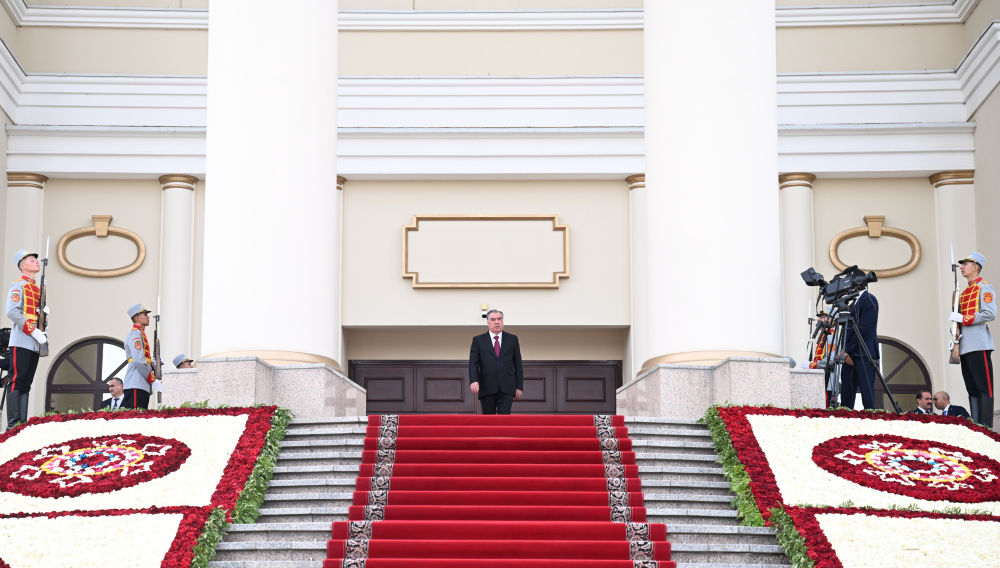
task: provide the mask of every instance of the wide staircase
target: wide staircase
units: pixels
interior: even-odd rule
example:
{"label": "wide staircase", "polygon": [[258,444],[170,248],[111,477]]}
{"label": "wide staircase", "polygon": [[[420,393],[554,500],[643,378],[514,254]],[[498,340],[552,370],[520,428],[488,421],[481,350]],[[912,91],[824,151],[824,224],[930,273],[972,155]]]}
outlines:
{"label": "wide staircase", "polygon": [[[335,522],[341,522],[337,531],[342,533],[354,503],[355,481],[361,467],[368,418],[338,418],[330,419],[297,419],[290,425],[258,523],[232,526],[209,567],[213,568],[321,568],[328,557],[328,547],[343,549],[341,542],[330,546]],[[790,565],[769,528],[740,527],[722,471],[718,463],[706,427],[692,421],[643,418],[630,418],[625,421],[641,480],[647,523],[665,523],[671,561],[682,567],[709,568],[740,566],[773,568]]]}

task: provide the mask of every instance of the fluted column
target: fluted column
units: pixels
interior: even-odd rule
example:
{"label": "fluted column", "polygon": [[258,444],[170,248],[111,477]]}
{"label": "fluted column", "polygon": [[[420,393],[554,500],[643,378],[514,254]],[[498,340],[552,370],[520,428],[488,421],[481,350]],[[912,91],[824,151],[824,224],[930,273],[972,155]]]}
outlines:
{"label": "fluted column", "polygon": [[810,173],[785,173],[778,176],[779,184],[781,221],[782,282],[784,310],[784,353],[800,360],[808,357],[806,346],[809,332],[808,318],[815,315],[816,288],[806,286],[800,276],[801,272],[814,265],[814,243],[813,186],[816,176]]}
{"label": "fluted column", "polygon": [[9,260],[20,249],[40,249],[36,251],[43,255],[44,239],[43,215],[44,207],[44,188],[48,178],[42,174],[19,172],[7,172],[8,184],[4,235],[6,246],[3,257],[9,259],[3,265],[4,282],[10,282],[19,277],[19,273]]}
{"label": "fluted column", "polygon": [[637,353],[644,369],[660,363],[720,360],[731,355],[779,354],[783,351],[778,197],[774,189],[777,167],[775,7],[773,3],[724,0],[712,2],[646,2],[644,36],[646,189],[638,226],[645,245],[638,262],[645,264],[648,296],[634,299],[636,312],[644,312],[651,319],[634,330],[646,338],[646,351]]}
{"label": "fluted column", "polygon": [[159,297],[160,301],[160,334],[163,359],[169,362],[177,353],[184,353],[193,358],[196,354],[192,352],[191,336],[193,280],[195,188],[198,178],[181,174],[170,174],[159,177],[161,188],[161,233]]}
{"label": "fluted column", "polygon": [[[974,170],[940,172],[930,176],[929,180],[934,189],[936,230],[937,270],[939,291],[937,308],[940,349],[936,351],[938,373],[933,374],[944,379],[942,385],[934,385],[935,390],[940,389],[947,390],[956,404],[961,404],[968,396],[959,366],[947,363],[946,348],[948,344],[950,327],[945,319],[952,310],[951,299],[955,284],[954,277],[949,269],[952,247],[957,260],[977,248],[976,234]],[[966,282],[959,273],[958,282],[960,288],[965,288]]]}
{"label": "fluted column", "polygon": [[341,192],[337,191],[337,0],[301,0],[292,9],[280,10],[281,25],[275,25],[276,3],[264,0],[245,0],[238,2],[212,2],[209,8],[209,51],[205,221],[205,255],[202,344],[202,355],[254,355],[271,362],[323,362],[338,369],[343,348],[340,322]]}
{"label": "fluted column", "polygon": [[644,307],[648,305],[648,296],[651,283],[648,276],[645,229],[646,217],[643,212],[646,206],[647,192],[645,185],[645,174],[634,174],[625,179],[629,193],[630,215],[630,229],[631,309],[631,327],[629,341],[629,352],[628,361],[624,362],[623,375],[627,381],[635,377],[645,356],[649,353],[647,329],[650,329],[650,315]]}

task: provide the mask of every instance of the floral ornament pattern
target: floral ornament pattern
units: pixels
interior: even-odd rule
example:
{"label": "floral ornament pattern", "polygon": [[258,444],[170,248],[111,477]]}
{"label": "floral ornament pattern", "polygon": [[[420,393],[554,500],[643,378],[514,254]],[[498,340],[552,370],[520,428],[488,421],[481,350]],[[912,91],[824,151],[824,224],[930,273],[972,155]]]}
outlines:
{"label": "floral ornament pattern", "polygon": [[46,446],[37,450],[26,452],[0,466],[0,486],[3,490],[31,496],[51,498],[80,495],[84,493],[106,493],[164,476],[177,470],[191,454],[190,448],[178,440],[135,434],[127,434],[97,439],[79,438]]}
{"label": "floral ornament pattern", "polygon": [[[748,490],[768,525],[780,507],[804,541],[805,553],[818,568],[910,567],[913,563],[935,566],[1000,566],[1000,456],[1000,435],[964,419],[944,416],[898,415],[885,413],[745,407],[717,407],[718,417],[749,480]],[[785,543],[793,557],[803,546],[789,539]]]}
{"label": "floral ornament pattern", "polygon": [[126,565],[141,568],[188,568],[194,557],[194,546],[217,508],[229,519],[263,449],[277,407],[208,409],[184,408],[160,411],[99,412],[38,417],[0,435],[0,568],[31,566],[55,568],[103,568],[108,565],[107,547],[95,545],[94,535],[124,534],[122,526],[143,536],[143,547],[130,547]]}
{"label": "floral ornament pattern", "polygon": [[891,435],[872,435],[868,436],[842,436],[817,445],[813,450],[812,460],[828,472],[862,485],[897,494],[933,500],[975,503],[1000,500],[1000,463],[983,455],[938,441],[919,440]]}

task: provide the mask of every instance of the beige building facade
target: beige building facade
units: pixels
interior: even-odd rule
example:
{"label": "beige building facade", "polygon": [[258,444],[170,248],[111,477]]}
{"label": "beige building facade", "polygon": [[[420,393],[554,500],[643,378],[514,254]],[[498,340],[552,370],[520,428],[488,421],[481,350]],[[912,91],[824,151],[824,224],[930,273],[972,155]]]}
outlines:
{"label": "beige building facade", "polygon": [[47,277],[52,353],[40,363],[30,398],[31,413],[93,407],[108,377],[120,372],[128,306],[139,301],[159,313],[164,359],[183,353],[198,361],[197,370],[167,372],[163,402],[278,403],[305,415],[362,414],[375,408],[358,365],[396,362],[414,369],[415,393],[425,367],[467,359],[470,337],[484,328],[483,310],[501,308],[528,361],[549,362],[555,376],[576,363],[606,362],[618,377],[597,387],[618,413],[696,417],[712,402],[769,402],[790,407],[822,404],[822,376],[789,366],[785,356],[803,361],[816,292],[798,277],[809,266],[832,278],[840,262],[878,272],[882,368],[904,409],[912,408],[914,389],[948,390],[957,404],[967,402],[961,372],[946,358],[951,289],[950,254],[985,253],[987,280],[1000,271],[1000,236],[993,219],[1000,206],[1000,0],[865,2],[849,0],[645,4],[638,0],[315,0],[292,3],[165,0],[0,0],[0,109],[3,113],[0,155],[8,180],[0,189],[4,283],[18,277],[10,259],[19,248],[50,249]]}

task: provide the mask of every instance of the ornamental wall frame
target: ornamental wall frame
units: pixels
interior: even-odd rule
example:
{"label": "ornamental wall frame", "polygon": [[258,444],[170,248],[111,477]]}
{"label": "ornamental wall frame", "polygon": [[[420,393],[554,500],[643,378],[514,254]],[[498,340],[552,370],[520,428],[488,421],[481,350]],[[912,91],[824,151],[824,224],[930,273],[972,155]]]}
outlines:
{"label": "ornamental wall frame", "polygon": [[911,252],[909,260],[904,264],[884,269],[863,267],[862,270],[874,272],[878,278],[888,278],[903,275],[912,271],[919,263],[922,257],[922,249],[919,241],[915,235],[902,229],[884,226],[886,215],[867,215],[863,217],[866,226],[852,228],[842,231],[833,237],[829,246],[829,258],[838,271],[842,271],[850,266],[840,259],[838,250],[840,245],[848,239],[864,236],[871,238],[879,238],[883,236],[900,239],[909,245]]}
{"label": "ornamental wall frame", "polygon": [[[146,245],[137,233],[123,228],[111,226],[112,215],[91,215],[93,225],[71,230],[61,236],[57,245],[57,258],[61,266],[69,272],[80,276],[98,278],[107,278],[125,275],[136,271],[144,262],[146,255]],[[123,238],[131,242],[136,248],[136,255],[132,262],[126,265],[110,269],[95,269],[79,266],[69,260],[67,254],[68,245],[74,240],[91,235],[101,239],[113,235]]]}
{"label": "ornamental wall frame", "polygon": [[[412,223],[403,227],[402,234],[402,278],[411,280],[413,288],[440,289],[481,289],[486,288],[509,289],[554,289],[559,287],[561,278],[570,278],[569,255],[569,225],[560,225],[556,214],[487,215],[483,214],[470,215],[464,214],[419,214],[413,216]],[[409,268],[409,233],[419,231],[420,222],[434,222],[465,221],[549,221],[552,225],[552,232],[562,232],[562,270],[553,270],[551,281],[523,282],[421,282],[419,272]]]}

